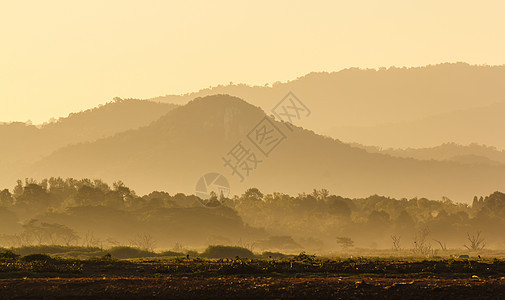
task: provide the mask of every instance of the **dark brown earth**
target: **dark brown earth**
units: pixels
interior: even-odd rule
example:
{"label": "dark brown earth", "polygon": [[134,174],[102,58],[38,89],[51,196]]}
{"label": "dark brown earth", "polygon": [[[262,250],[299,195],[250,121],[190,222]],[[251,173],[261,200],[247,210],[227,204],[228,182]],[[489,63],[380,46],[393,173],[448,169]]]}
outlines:
{"label": "dark brown earth", "polygon": [[392,298],[415,299],[505,299],[505,278],[484,279],[474,278],[457,279],[437,278],[392,278],[359,276],[339,277],[249,277],[226,276],[218,277],[128,278],[36,278],[0,279],[0,299],[101,299],[105,298],[120,299],[136,299],[155,298],[168,299],[223,298],[267,298],[272,299],[295,298],[330,298],[345,299],[362,298],[375,299]]}
{"label": "dark brown earth", "polygon": [[311,256],[301,255],[284,259],[208,259],[194,258],[119,260],[107,256],[83,260],[54,258],[36,253],[35,255],[0,259],[0,299],[144,299],[148,298],[171,299],[212,299],[232,298],[279,299],[292,298],[381,299],[385,298],[408,299],[505,299],[505,259],[394,259],[366,258],[344,259],[317,259]]}

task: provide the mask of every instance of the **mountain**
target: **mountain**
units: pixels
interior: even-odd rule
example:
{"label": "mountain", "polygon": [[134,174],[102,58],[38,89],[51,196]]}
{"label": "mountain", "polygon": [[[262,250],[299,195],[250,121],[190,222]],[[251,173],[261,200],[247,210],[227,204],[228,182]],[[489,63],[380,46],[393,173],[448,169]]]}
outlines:
{"label": "mountain", "polygon": [[[318,135],[311,131],[273,120],[260,109],[238,98],[226,95],[215,95],[196,99],[183,106],[174,109],[148,126],[120,133],[97,141],[68,146],[57,151],[33,165],[26,174],[41,178],[51,176],[101,178],[108,181],[121,180],[141,193],[156,190],[172,192],[194,193],[196,183],[201,176],[210,172],[219,172],[229,179],[232,194],[239,194],[250,187],[257,187],[263,192],[270,193],[280,191],[293,194],[311,191],[315,188],[326,188],[339,195],[357,197],[379,194],[396,197],[425,197],[439,199],[444,195],[456,201],[469,202],[475,196],[504,188],[505,167],[489,165],[468,165],[452,162],[424,161],[368,152],[334,139]],[[232,168],[225,164],[235,157],[245,157],[251,170],[242,183],[237,174],[233,175]],[[253,143],[260,146],[268,156],[262,153]],[[244,149],[236,147],[240,141]],[[245,174],[244,168],[237,169]]]}
{"label": "mountain", "polygon": [[505,164],[505,150],[499,150],[494,147],[476,144],[471,144],[466,146],[453,143],[445,143],[439,146],[428,148],[409,148],[403,149],[387,148],[383,148],[375,146],[364,146],[353,142],[352,146],[364,149],[368,152],[373,153],[379,153],[386,154],[397,157],[411,158],[423,160],[453,161],[468,164],[489,164],[494,165]]}
{"label": "mountain", "polygon": [[[291,90],[311,111],[310,118],[303,119],[298,125],[344,141],[388,147],[430,147],[451,141],[467,144],[475,142],[505,149],[505,140],[501,133],[505,131],[505,124],[494,116],[505,113],[502,102],[505,98],[505,66],[474,66],[463,63],[447,63],[424,67],[402,68],[358,69],[354,68],[331,73],[321,72],[308,74],[295,80],[282,83],[278,82],[270,86],[253,86],[231,84],[226,86],[219,86],[184,95],[169,95],[152,99],[154,101],[184,104],[194,98],[215,94],[230,94],[262,108],[269,114],[274,106]],[[404,125],[418,120],[425,120],[416,127],[415,134],[409,136],[411,127],[402,130]],[[436,125],[428,126],[432,116],[439,116]],[[396,124],[392,130],[381,129],[389,124]],[[408,137],[406,143],[399,139]],[[465,120],[472,125],[465,126]],[[453,118],[458,122],[453,124]]]}
{"label": "mountain", "polygon": [[402,122],[395,122],[374,126],[346,127],[334,128],[326,134],[339,136],[344,140],[355,143],[374,145],[382,147],[400,147],[421,148],[434,146],[449,142],[460,144],[468,144],[475,143],[495,146],[505,150],[505,124],[502,120],[505,113],[505,101],[481,107],[440,114],[417,120]]}
{"label": "mountain", "polygon": [[0,124],[0,140],[3,141],[0,151],[0,182],[12,185],[18,177],[16,171],[32,163],[58,149],[71,144],[94,141],[126,130],[138,128],[149,124],[177,106],[175,105],[150,102],[151,101],[129,99],[125,100],[117,100],[86,111],[71,114],[65,118],[61,118],[57,121],[38,126],[18,122],[4,124]]}

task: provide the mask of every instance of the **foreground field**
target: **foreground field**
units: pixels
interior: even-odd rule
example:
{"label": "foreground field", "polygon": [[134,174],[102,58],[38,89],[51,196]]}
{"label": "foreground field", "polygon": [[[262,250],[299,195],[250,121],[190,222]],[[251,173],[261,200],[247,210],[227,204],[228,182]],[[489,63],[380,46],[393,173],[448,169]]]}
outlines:
{"label": "foreground field", "polygon": [[344,277],[340,276],[320,277],[246,277],[230,276],[228,277],[184,277],[162,278],[84,278],[5,279],[0,280],[0,298],[4,299],[55,298],[118,298],[135,299],[158,298],[190,299],[201,298],[273,298],[277,299],[288,298],[311,298],[316,297],[344,299],[361,298],[392,298],[415,299],[427,298],[436,299],[503,299],[505,295],[505,279],[484,279],[411,278],[407,277],[397,278],[358,276]]}
{"label": "foreground field", "polygon": [[303,254],[283,259],[214,259],[188,258],[125,260],[118,260],[106,255],[102,257],[84,260],[55,258],[42,254],[35,254],[19,257],[6,254],[0,261],[0,299],[59,298],[95,299],[106,298],[142,299],[149,298],[192,298],[311,298],[315,297],[350,298],[451,298],[465,299],[478,298],[505,298],[505,261],[497,259],[448,259],[444,260],[364,258],[346,259],[323,259]]}

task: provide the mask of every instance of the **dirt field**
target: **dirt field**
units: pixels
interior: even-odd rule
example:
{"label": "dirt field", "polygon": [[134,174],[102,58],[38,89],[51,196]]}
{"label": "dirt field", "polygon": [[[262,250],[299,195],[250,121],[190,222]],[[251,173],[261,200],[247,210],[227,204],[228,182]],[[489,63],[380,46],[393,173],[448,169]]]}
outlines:
{"label": "dirt field", "polygon": [[391,298],[414,299],[505,299],[505,261],[498,259],[378,259],[366,258],[344,259],[318,259],[306,255],[283,259],[186,259],[182,258],[168,259],[119,260],[106,257],[85,260],[52,258],[46,255],[37,254],[23,257],[13,257],[0,260],[0,299],[135,299],[158,298],[162,299],[229,298],[267,298],[271,299],[294,298],[331,298],[344,299],[363,298],[372,299]]}
{"label": "dirt field", "polygon": [[262,277],[234,277],[189,277],[167,278],[74,278],[4,279],[0,280],[0,299],[61,299],[65,298],[82,299],[118,298],[131,299],[160,298],[186,299],[205,298],[268,298],[272,299],[293,298],[311,298],[316,297],[344,299],[361,298],[400,298],[419,299],[423,298],[438,299],[505,299],[505,279],[451,279],[417,278],[353,277],[290,277],[284,278]]}

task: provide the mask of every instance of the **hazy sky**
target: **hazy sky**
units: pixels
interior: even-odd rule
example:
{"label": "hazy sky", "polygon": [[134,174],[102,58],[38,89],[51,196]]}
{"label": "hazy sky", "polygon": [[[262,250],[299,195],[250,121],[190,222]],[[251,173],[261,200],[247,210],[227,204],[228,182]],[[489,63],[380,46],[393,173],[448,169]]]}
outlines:
{"label": "hazy sky", "polygon": [[348,67],[411,66],[461,61],[473,64],[505,64],[505,1],[405,1],[145,1],[13,1],[0,0],[0,121],[31,120],[37,123],[106,102],[115,97],[147,98],[161,95],[188,92],[231,81],[257,85],[292,79],[312,71],[335,71]]}

